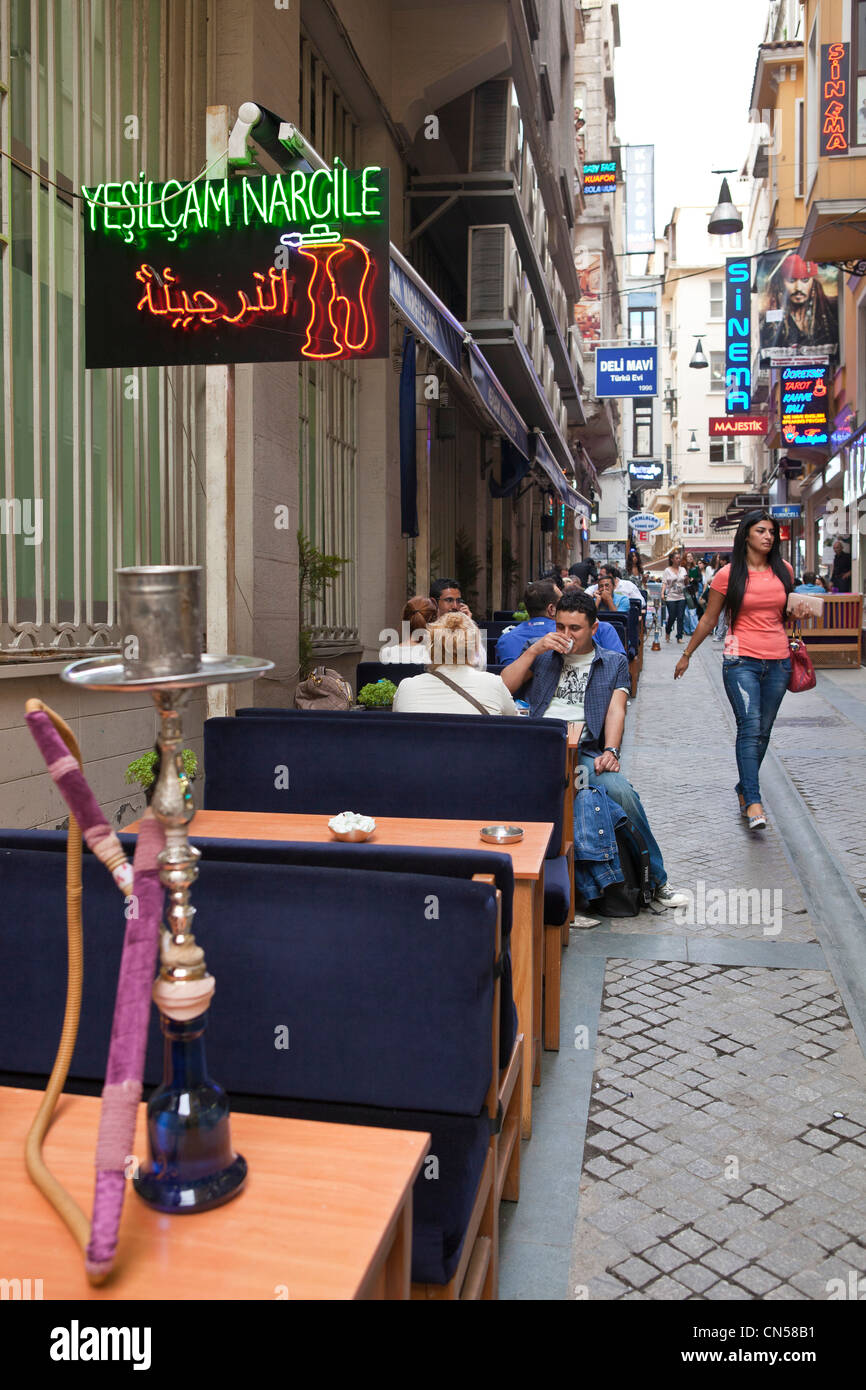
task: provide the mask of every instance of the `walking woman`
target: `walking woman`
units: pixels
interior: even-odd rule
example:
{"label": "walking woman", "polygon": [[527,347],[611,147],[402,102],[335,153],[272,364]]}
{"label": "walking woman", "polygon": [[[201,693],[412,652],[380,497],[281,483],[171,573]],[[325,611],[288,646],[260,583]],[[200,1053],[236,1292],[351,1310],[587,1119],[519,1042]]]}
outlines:
{"label": "walking woman", "polygon": [[682,642],[685,604],[685,586],[688,581],[687,571],[682,563],[682,552],[676,548],[669,556],[667,568],[663,571],[661,597],[667,608],[666,631],[666,641],[669,642],[672,628],[676,621],[677,633],[676,639],[678,644]]}
{"label": "walking woman", "polygon": [[767,748],[773,724],[787,686],[791,669],[790,650],[785,625],[786,610],[796,617],[806,616],[805,604],[795,596],[789,601],[794,579],[792,567],[781,558],[778,522],[763,509],[748,513],[739,525],[734,541],[731,563],[718,570],[712,581],[705,612],[675,669],[674,680],[685,675],[689,668],[689,659],[713,629],[724,607],[730,625],[723,656],[723,682],[737,723],[736,752],[739,780],[736,789],[742,814],[753,831],[767,827],[759,786],[759,770]]}

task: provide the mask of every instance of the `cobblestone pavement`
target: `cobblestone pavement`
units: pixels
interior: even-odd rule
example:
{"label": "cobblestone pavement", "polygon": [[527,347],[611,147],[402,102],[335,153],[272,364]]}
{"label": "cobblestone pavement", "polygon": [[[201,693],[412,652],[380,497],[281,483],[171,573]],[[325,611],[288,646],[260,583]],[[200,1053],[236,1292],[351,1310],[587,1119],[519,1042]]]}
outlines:
{"label": "cobblestone pavement", "polygon": [[[646,912],[634,918],[610,919],[612,930],[630,933],[672,933],[814,942],[815,937],[800,889],[772,822],[759,839],[751,835],[740,815],[734,787],[738,779],[733,736],[704,662],[721,660],[720,647],[704,645],[684,678],[674,683],[672,671],[683,649],[672,643],[656,653],[646,649],[638,696],[631,704],[627,722],[630,746],[626,751],[624,770],[643,800],[654,833],[662,849],[671,887],[695,893],[695,910],[684,923],[684,914]],[[708,910],[709,894],[721,890],[726,898],[731,888],[768,890],[777,915],[772,922],[764,921],[760,912],[723,913],[723,921],[712,920],[721,914]],[[783,702],[782,713],[787,715],[793,696]],[[700,913],[701,882],[705,911]]]}
{"label": "cobblestone pavement", "polygon": [[[597,1299],[823,1300],[866,1273],[866,1062],[832,975],[826,968],[802,968],[802,954],[823,965],[804,899],[768,805],[770,826],[761,839],[750,836],[736,810],[733,736],[709,663],[720,661],[719,647],[703,647],[684,681],[671,680],[680,649],[673,645],[657,654],[647,650],[638,698],[630,708],[631,739],[624,769],[639,790],[665,857],[671,884],[694,895],[694,908],[602,922],[597,929],[572,933],[572,949],[606,958],[567,1297]],[[818,691],[785,700],[773,743],[826,838],[849,786],[839,775],[840,761],[855,762],[866,730],[857,728]],[[855,834],[833,845],[846,870],[856,870],[866,851]],[[703,940],[701,962],[689,957],[689,942]],[[860,793],[844,803],[857,824]],[[768,940],[777,964],[766,965]],[[821,800],[836,787],[830,807]]]}

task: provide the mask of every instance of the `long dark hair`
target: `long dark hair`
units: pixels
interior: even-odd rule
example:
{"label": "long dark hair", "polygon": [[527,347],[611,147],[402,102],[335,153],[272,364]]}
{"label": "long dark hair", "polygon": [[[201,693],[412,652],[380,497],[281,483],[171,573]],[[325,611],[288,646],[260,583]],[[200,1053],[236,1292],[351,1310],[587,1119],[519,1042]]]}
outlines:
{"label": "long dark hair", "polygon": [[747,539],[751,528],[762,521],[771,521],[774,531],[774,540],[768,556],[768,563],[774,574],[784,585],[786,597],[793,587],[791,573],[781,558],[779,523],[765,508],[747,513],[740,523],[734,539],[725,604],[732,630],[743,602],[748,580]]}

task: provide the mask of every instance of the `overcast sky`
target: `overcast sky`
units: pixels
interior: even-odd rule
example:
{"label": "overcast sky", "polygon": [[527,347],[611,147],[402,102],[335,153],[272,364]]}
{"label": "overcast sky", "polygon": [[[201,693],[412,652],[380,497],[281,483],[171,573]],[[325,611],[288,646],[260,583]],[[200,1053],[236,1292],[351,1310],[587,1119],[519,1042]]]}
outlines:
{"label": "overcast sky", "polygon": [[622,46],[615,52],[616,130],[622,144],[655,144],[655,229],[660,236],[675,205],[715,203],[721,179],[709,173],[714,168],[742,168],[749,142],[748,112],[758,45],[762,38],[768,7],[765,0],[725,0],[724,5],[710,6],[700,0],[619,0]]}

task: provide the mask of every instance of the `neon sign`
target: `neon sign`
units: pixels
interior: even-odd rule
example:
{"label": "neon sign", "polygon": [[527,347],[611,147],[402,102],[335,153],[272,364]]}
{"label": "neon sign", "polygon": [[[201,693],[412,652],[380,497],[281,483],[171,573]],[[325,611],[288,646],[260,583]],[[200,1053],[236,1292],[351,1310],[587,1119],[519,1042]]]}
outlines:
{"label": "neon sign", "polygon": [[847,154],[849,146],[849,44],[837,42],[821,46],[821,99],[819,107],[821,123],[820,136],[820,156]]}
{"label": "neon sign", "polygon": [[811,366],[788,366],[783,368],[781,375],[781,433],[784,446],[825,447],[829,437],[827,367],[823,365]]}
{"label": "neon sign", "polygon": [[710,436],[762,436],[768,434],[768,420],[766,416],[738,415],[734,417],[710,417],[708,421]]}
{"label": "neon sign", "polygon": [[389,355],[388,265],[389,261],[388,172],[373,166],[355,172],[340,166],[334,170],[294,171],[286,175],[204,181],[184,187],[175,179],[161,185],[140,179],[137,184],[101,184],[88,191],[84,223],[86,364],[87,368],[222,362],[325,360]]}
{"label": "neon sign", "polygon": [[617,184],[617,176],[618,168],[616,160],[606,162],[584,163],[583,168],[583,190],[585,195],[615,192]]}
{"label": "neon sign", "polygon": [[725,407],[728,414],[745,414],[750,410],[752,377],[751,364],[751,268],[749,259],[727,257],[725,268],[726,347],[725,364]]}

